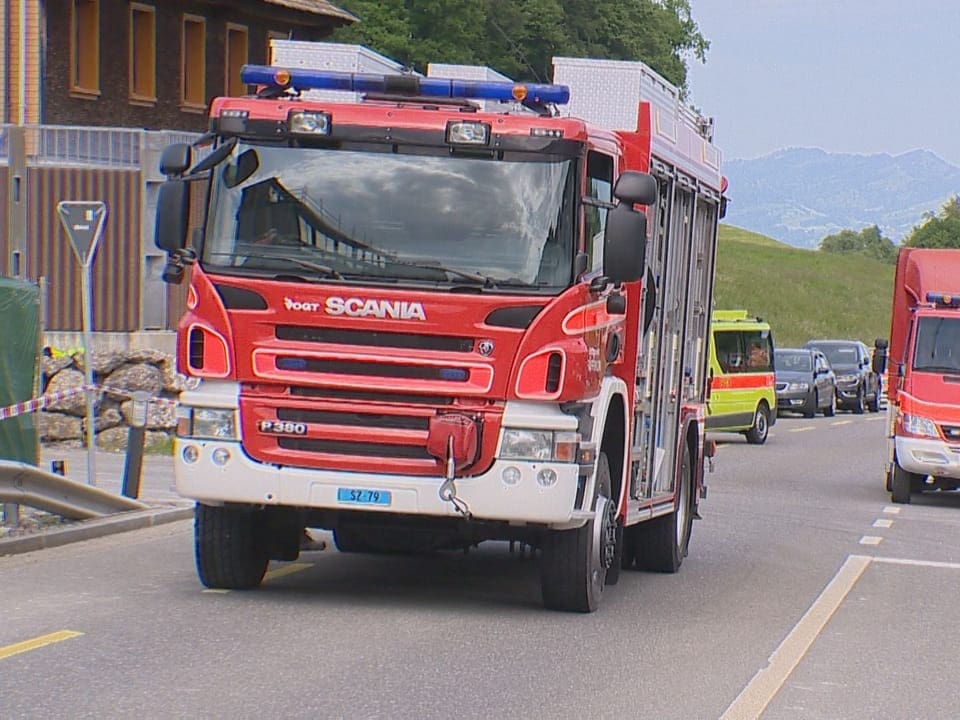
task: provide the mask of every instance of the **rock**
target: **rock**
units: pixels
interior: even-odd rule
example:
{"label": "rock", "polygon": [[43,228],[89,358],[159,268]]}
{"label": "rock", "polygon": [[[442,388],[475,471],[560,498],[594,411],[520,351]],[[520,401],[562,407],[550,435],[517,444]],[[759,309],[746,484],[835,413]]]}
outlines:
{"label": "rock", "polygon": [[40,359],[40,369],[45,378],[50,378],[62,370],[73,365],[73,358],[70,356],[61,356],[55,357],[42,355]]}
{"label": "rock", "polygon": [[115,407],[101,408],[96,417],[95,422],[95,428],[98,433],[103,430],[115,427],[124,424],[125,420],[124,416],[119,408]]}
{"label": "rock", "polygon": [[[45,394],[49,395],[80,388],[84,385],[84,374],[77,369],[67,368],[56,373],[48,382]],[[79,416],[86,415],[86,404],[85,393],[78,392],[70,396],[53,402],[47,405],[46,410],[54,412],[63,412]]]}
{"label": "rock", "polygon": [[57,412],[40,411],[38,415],[37,426],[41,441],[48,442],[57,442],[81,439],[83,435],[81,418]]}
{"label": "rock", "polygon": [[92,354],[92,365],[94,374],[100,377],[108,375],[127,362],[126,357],[126,353],[119,351],[94,351]]}
{"label": "rock", "polygon": [[143,391],[152,396],[158,395],[163,386],[163,377],[161,372],[157,367],[147,364],[126,364],[104,378],[102,382],[103,386],[127,392],[126,393],[108,393],[112,398],[126,399],[130,396],[126,394],[136,391]]}
{"label": "rock", "polygon": [[131,363],[146,363],[159,366],[168,361],[170,356],[158,350],[150,348],[142,348],[138,349],[125,350],[124,355],[126,362]]}

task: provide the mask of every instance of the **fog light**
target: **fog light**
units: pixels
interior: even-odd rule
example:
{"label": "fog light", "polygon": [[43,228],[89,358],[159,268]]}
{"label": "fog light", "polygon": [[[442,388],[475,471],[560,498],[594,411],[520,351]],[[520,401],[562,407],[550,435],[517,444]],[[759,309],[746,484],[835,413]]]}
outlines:
{"label": "fog light", "polygon": [[548,488],[554,486],[557,481],[557,474],[552,468],[543,468],[537,474],[537,481],[540,486],[544,488]]}
{"label": "fog light", "polygon": [[225,448],[216,448],[211,455],[211,459],[214,464],[218,466],[225,466],[229,461],[231,456],[229,451]]}
{"label": "fog light", "polygon": [[502,470],[501,477],[503,483],[508,486],[514,486],[518,484],[522,477],[520,470],[513,466],[508,466]]}
{"label": "fog light", "polygon": [[196,463],[199,458],[200,454],[199,448],[193,445],[188,445],[182,449],[182,457],[185,462],[189,464]]}

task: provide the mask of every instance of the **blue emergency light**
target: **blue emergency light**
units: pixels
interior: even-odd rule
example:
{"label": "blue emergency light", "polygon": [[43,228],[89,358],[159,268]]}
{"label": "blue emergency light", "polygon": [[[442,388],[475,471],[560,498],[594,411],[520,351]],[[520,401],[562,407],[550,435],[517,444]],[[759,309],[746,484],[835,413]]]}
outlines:
{"label": "blue emergency light", "polygon": [[926,296],[927,302],[932,303],[938,307],[952,308],[956,308],[960,307],[960,295],[937,292],[928,292]]}
{"label": "blue emergency light", "polygon": [[273,86],[281,88],[291,87],[301,91],[312,90],[328,90],[395,95],[444,98],[487,100],[544,104],[567,104],[570,98],[570,90],[566,85],[518,83],[499,81],[474,81],[425,77],[409,74],[388,75],[327,71],[307,69],[292,69],[254,65],[244,65],[241,70],[241,80],[244,84]]}

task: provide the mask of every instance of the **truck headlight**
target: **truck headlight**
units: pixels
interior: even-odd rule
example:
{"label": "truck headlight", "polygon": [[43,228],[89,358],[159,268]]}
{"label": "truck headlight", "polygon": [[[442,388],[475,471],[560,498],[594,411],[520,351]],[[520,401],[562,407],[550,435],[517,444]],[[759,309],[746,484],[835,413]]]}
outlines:
{"label": "truck headlight", "polygon": [[226,440],[237,440],[236,415],[236,410],[232,408],[187,407],[182,406],[178,407],[178,436],[187,437]]}
{"label": "truck headlight", "polygon": [[538,430],[507,428],[503,430],[500,452],[500,457],[506,459],[518,459],[538,461],[576,462],[580,441],[579,432],[557,432],[546,430]]}
{"label": "truck headlight", "polygon": [[901,416],[901,421],[904,431],[915,436],[939,438],[937,427],[933,420],[920,416],[903,413]]}

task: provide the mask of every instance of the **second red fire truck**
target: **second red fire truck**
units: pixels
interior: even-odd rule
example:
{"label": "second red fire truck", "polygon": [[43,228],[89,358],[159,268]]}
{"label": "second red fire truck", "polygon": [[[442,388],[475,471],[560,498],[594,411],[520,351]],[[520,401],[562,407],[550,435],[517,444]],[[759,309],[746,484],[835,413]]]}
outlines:
{"label": "second red fire truck", "polygon": [[[173,145],[163,154],[156,243],[170,254],[165,279],[189,281],[188,308],[179,326],[178,366],[197,383],[180,397],[175,479],[179,493],[196,500],[195,545],[200,580],[212,588],[250,588],[260,584],[270,559],[296,559],[305,528],[330,528],[341,552],[419,552],[463,548],[487,540],[517,541],[538,549],[543,602],[548,608],[592,612],[624,567],[675,573],[687,552],[692,523],[704,493],[704,407],[717,230],[725,199],[711,123],[684,106],[676,89],[641,63],[556,58],[554,85],[247,66],[242,77],[257,94],[214,100],[209,118],[214,149],[195,164],[190,146]],[[187,243],[190,188],[206,188],[204,222]],[[308,98],[306,90],[357,92],[348,102]]]}

